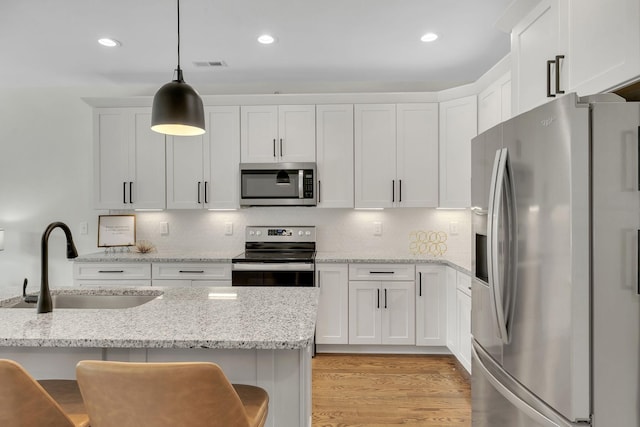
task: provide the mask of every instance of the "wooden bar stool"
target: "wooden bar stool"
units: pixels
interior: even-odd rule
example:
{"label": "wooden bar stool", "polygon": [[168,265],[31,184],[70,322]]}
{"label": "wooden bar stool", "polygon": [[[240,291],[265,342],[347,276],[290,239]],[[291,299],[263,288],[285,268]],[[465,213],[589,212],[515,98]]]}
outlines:
{"label": "wooden bar stool", "polygon": [[0,358],[0,426],[77,427],[85,427],[89,425],[88,419],[77,383],[73,380],[49,380],[37,381],[16,362]]}
{"label": "wooden bar stool", "polygon": [[263,427],[266,421],[268,410],[268,395],[262,388],[248,385],[232,385],[217,364],[201,362],[173,363],[140,363],[93,361],[80,361],[76,369],[78,382],[89,416],[91,427],[173,427],[186,426],[221,427]]}

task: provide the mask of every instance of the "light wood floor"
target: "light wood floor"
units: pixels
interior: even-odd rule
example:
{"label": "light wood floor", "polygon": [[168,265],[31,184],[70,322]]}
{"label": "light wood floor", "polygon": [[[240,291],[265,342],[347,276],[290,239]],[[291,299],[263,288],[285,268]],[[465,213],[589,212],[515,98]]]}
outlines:
{"label": "light wood floor", "polygon": [[423,355],[351,355],[317,354],[313,361],[313,427],[338,427],[357,426],[376,427],[401,425],[437,427],[452,426],[471,426],[471,393],[468,375],[463,375],[453,356]]}

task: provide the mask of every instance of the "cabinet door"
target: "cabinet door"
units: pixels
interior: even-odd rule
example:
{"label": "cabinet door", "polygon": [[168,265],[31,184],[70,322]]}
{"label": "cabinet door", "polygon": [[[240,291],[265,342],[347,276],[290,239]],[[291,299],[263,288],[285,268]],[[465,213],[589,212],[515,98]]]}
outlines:
{"label": "cabinet door", "polygon": [[471,297],[458,289],[457,293],[457,324],[459,341],[458,342],[458,359],[465,368],[471,373]]}
{"label": "cabinet door", "polygon": [[278,106],[241,106],[241,162],[248,163],[274,162],[278,161]]}
{"label": "cabinet door", "polygon": [[349,344],[381,344],[381,337],[380,282],[374,281],[359,281],[357,282],[349,282]]}
{"label": "cabinet door", "polygon": [[582,96],[605,91],[619,86],[640,75],[640,2],[636,0],[562,0],[567,4],[569,20],[568,31],[568,49],[567,64],[570,89]]}
{"label": "cabinet door", "polygon": [[168,137],[167,148],[167,209],[199,209],[203,207],[204,199],[203,157],[204,149],[204,136],[174,136]]}
{"label": "cabinet door", "polygon": [[511,117],[511,73],[508,72],[484,90],[478,96],[478,133],[481,133],[503,121]]}
{"label": "cabinet door", "polygon": [[[558,0],[544,0],[527,15],[513,30],[511,36],[512,57],[513,103],[514,114],[525,112],[552,99],[547,97],[547,61],[555,59],[556,55],[566,54],[561,46],[560,37],[560,16]],[[553,83],[550,92],[555,93],[556,89]],[[552,67],[551,73],[554,75],[556,69]],[[565,64],[561,62],[561,68]],[[552,83],[556,81],[553,77]]]}
{"label": "cabinet door", "polygon": [[316,155],[318,179],[318,193],[317,208],[354,208],[354,133],[353,105],[349,104],[341,105],[320,105],[316,106],[317,126],[317,142]]}
{"label": "cabinet door", "polygon": [[151,112],[147,109],[132,110],[132,118],[133,124],[131,128],[132,134],[131,138],[133,151],[133,160],[129,162],[133,169],[130,171],[131,193],[128,197],[135,209],[166,209],[166,203],[165,167],[166,161],[165,136],[151,130]]}
{"label": "cabinet door", "polygon": [[446,307],[447,311],[446,334],[446,344],[452,354],[457,355],[458,353],[458,346],[457,307],[457,271],[450,267],[446,267]]}
{"label": "cabinet door", "polygon": [[411,345],[415,345],[415,281],[408,282],[399,281],[397,282],[383,282],[381,292],[381,306],[382,310],[381,325],[382,344]]}
{"label": "cabinet door", "polygon": [[278,108],[278,139],[277,143],[278,161],[283,162],[316,162],[316,128],[315,105],[280,105]]}
{"label": "cabinet door", "polygon": [[129,179],[129,145],[128,118],[124,109],[110,108],[94,110],[94,206],[98,209],[120,209],[125,208],[127,201],[127,187]]}
{"label": "cabinet door", "polygon": [[316,331],[315,340],[317,344],[348,344],[348,295],[349,291],[348,274],[348,265],[344,264],[316,265],[317,277],[317,281],[320,292],[316,325]]}
{"label": "cabinet door", "polygon": [[470,206],[470,199],[471,145],[471,139],[477,135],[477,106],[476,95],[440,103],[440,141],[439,145],[440,151],[440,195],[440,207],[449,208],[464,208]]}
{"label": "cabinet door", "polygon": [[381,208],[392,207],[395,200],[396,154],[396,104],[356,104],[355,109],[355,208]]}
{"label": "cabinet door", "polygon": [[446,285],[445,268],[438,266],[423,266],[417,268],[416,287],[416,345],[421,346],[446,346]]}
{"label": "cabinet door", "polygon": [[424,104],[416,103],[414,104],[397,104],[397,136],[396,141],[397,153],[396,179],[397,177],[396,198],[397,206],[408,207],[438,207],[438,103]]}
{"label": "cabinet door", "polygon": [[230,107],[207,107],[205,111],[207,122],[207,131],[206,138],[208,142],[204,148],[205,157],[204,172],[206,187],[204,206],[210,209],[239,209],[239,192],[240,180],[239,173],[240,151],[240,112],[237,106]]}

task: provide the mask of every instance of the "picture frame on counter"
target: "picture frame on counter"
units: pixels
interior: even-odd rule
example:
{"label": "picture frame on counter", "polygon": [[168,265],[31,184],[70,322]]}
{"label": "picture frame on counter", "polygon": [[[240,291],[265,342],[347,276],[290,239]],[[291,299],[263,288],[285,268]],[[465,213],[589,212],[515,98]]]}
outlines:
{"label": "picture frame on counter", "polygon": [[136,242],[136,219],[135,215],[99,215],[98,222],[98,247],[106,248],[115,247],[122,247],[135,246]]}

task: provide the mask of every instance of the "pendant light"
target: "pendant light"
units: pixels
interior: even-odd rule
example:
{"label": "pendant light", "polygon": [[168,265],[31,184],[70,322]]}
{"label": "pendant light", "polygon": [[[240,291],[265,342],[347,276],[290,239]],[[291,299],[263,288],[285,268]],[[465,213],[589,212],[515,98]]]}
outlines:
{"label": "pendant light", "polygon": [[280,185],[282,186],[286,185],[290,185],[290,178],[288,173],[284,170],[281,170],[277,173],[276,178],[276,185]]}
{"label": "pendant light", "polygon": [[178,32],[177,65],[175,79],[161,87],[156,93],[153,100],[151,126],[152,130],[163,134],[183,136],[192,136],[205,134],[204,108],[202,100],[196,91],[184,81],[182,71],[180,67],[180,0],[177,0]]}

